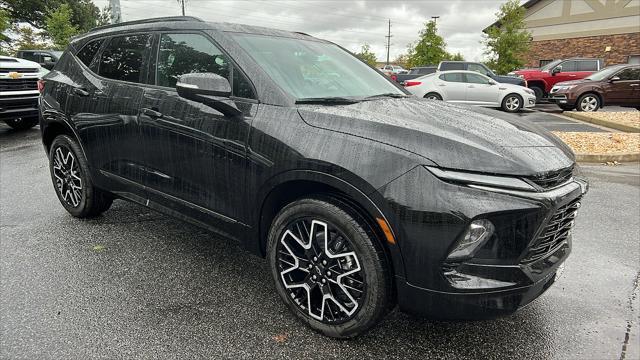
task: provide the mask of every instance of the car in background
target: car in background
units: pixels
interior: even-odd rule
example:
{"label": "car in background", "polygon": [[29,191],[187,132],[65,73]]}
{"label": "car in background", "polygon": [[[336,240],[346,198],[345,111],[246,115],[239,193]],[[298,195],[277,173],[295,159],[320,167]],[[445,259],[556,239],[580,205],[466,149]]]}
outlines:
{"label": "car in background", "polygon": [[53,68],[58,60],[59,60],[63,53],[62,51],[48,50],[21,50],[17,52],[16,57],[31,61],[38,63],[43,67],[49,70]]}
{"label": "car in background", "polygon": [[610,66],[583,79],[558,83],[550,90],[549,101],[556,103],[562,110],[569,111],[574,109],[587,112],[596,111],[606,105],[611,105],[627,107],[634,107],[640,110],[640,65],[623,64]]}
{"label": "car in background", "polygon": [[405,81],[433,73],[437,71],[437,67],[433,66],[425,66],[421,67],[414,67],[410,69],[408,73],[402,74],[392,75],[391,78],[400,84],[404,86]]}
{"label": "car in background", "polygon": [[533,107],[535,103],[535,95],[532,90],[522,86],[496,82],[490,78],[474,71],[443,71],[418,78],[405,83],[405,88],[416,96],[436,100],[442,100],[447,102],[488,107],[495,107],[511,113],[519,111],[524,107]]}
{"label": "car in background", "polygon": [[456,70],[475,71],[490,78],[499,83],[508,83],[527,87],[527,81],[516,76],[511,76],[497,75],[490,69],[483,64],[477,62],[455,61],[442,61],[438,66],[438,71],[449,71]]}
{"label": "car in background", "polygon": [[535,92],[537,101],[539,101],[548,95],[555,84],[566,81],[582,79],[603,68],[603,60],[592,58],[574,58],[570,59],[553,61],[540,68],[530,69],[525,69],[511,72],[507,75],[515,75],[527,81],[527,86]]}
{"label": "car in background", "polygon": [[397,65],[386,65],[379,69],[384,73],[389,75],[394,74],[404,74],[408,72],[408,71],[401,66]]}
{"label": "car in background", "polygon": [[38,122],[38,100],[39,96],[38,85],[38,80],[49,71],[38,64],[34,62],[22,59],[4,56],[0,56],[0,120],[4,121],[9,126],[17,130],[25,130],[35,126]]}

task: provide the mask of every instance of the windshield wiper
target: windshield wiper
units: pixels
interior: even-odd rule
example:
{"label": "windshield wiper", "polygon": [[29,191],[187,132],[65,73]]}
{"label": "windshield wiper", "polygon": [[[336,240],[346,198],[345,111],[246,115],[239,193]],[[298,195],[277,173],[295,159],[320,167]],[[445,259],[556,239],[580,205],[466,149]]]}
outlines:
{"label": "windshield wiper", "polygon": [[296,100],[296,104],[351,104],[358,103],[360,100],[350,98],[340,97],[318,97],[316,98],[301,98]]}
{"label": "windshield wiper", "polygon": [[397,98],[402,98],[410,96],[408,95],[396,93],[382,93],[384,94],[379,94],[365,97],[364,100],[369,100],[373,99],[386,97]]}

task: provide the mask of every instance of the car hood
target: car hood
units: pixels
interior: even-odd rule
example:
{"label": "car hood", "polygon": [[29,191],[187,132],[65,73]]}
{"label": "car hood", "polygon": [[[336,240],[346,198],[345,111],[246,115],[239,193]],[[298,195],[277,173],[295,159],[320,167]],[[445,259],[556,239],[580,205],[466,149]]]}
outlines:
{"label": "car hood", "polygon": [[522,79],[516,76],[504,75],[493,75],[495,76],[491,78],[494,80],[501,83],[506,83],[517,84],[523,81]]}
{"label": "car hood", "polygon": [[40,68],[40,64],[35,62],[19,58],[10,57],[6,56],[0,56],[0,68],[33,68],[35,69]]}
{"label": "car hood", "polygon": [[557,86],[577,85],[588,83],[594,83],[594,80],[581,79],[577,80],[573,80],[560,82],[554,85]]}
{"label": "car hood", "polygon": [[443,102],[411,97],[399,99],[383,99],[347,105],[326,106],[320,105],[299,105],[298,110],[304,121],[313,126],[366,138],[400,148],[426,158],[436,165],[445,168],[500,174],[531,176],[566,168],[574,164],[574,155],[564,143],[552,134],[527,121],[508,114],[502,114],[494,110],[463,107]]}

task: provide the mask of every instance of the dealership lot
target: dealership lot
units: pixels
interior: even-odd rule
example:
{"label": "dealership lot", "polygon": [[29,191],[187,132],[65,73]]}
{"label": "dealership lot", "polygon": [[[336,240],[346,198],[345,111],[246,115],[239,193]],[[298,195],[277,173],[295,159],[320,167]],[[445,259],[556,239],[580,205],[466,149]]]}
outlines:
{"label": "dealership lot", "polygon": [[583,166],[592,186],[576,223],[573,253],[561,278],[546,294],[514,316],[493,321],[469,322],[439,322],[416,319],[394,311],[383,324],[367,335],[351,341],[334,341],[316,334],[298,322],[277,297],[265,262],[241,250],[234,242],[218,238],[205,231],[138,206],[120,201],[101,217],[86,221],[74,219],[59,205],[50,182],[47,163],[36,128],[19,134],[0,124],[0,278],[2,338],[0,345],[3,358],[168,357],[174,358],[223,357],[388,357],[424,358],[433,357],[485,358],[526,357],[547,358],[638,358],[638,296],[640,216],[640,170],[637,164],[612,167],[596,165]]}

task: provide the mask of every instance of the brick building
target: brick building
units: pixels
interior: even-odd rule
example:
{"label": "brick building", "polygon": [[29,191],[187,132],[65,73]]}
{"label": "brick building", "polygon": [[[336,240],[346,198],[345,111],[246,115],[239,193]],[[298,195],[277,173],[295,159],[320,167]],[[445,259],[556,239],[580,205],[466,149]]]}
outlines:
{"label": "brick building", "polygon": [[[529,0],[522,5],[526,11],[525,19],[527,30],[531,32],[532,38],[532,44],[527,59],[527,67],[538,67],[556,59],[575,57],[594,57],[604,59],[606,65],[625,63],[640,63],[640,0]],[[499,26],[499,22],[492,25]]]}

